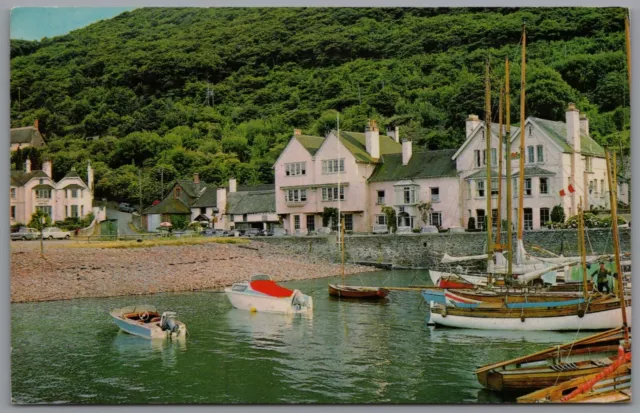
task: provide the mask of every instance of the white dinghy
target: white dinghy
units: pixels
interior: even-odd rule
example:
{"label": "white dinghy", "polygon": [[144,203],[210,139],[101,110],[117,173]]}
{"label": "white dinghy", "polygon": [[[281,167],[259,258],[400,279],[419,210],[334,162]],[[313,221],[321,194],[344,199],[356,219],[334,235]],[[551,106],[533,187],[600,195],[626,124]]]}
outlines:
{"label": "white dinghy", "polygon": [[255,312],[294,313],[304,313],[312,311],[313,307],[313,301],[312,297],[305,295],[298,290],[291,290],[283,287],[277,284],[267,275],[256,275],[251,277],[250,282],[244,282],[234,283],[231,287],[225,288],[225,292],[234,308]]}
{"label": "white dinghy", "polygon": [[153,305],[139,305],[137,306],[131,306],[115,309],[110,312],[115,324],[122,330],[130,334],[150,339],[160,339],[186,336],[186,328],[185,324],[175,319],[177,313],[171,312],[164,312],[160,314]]}

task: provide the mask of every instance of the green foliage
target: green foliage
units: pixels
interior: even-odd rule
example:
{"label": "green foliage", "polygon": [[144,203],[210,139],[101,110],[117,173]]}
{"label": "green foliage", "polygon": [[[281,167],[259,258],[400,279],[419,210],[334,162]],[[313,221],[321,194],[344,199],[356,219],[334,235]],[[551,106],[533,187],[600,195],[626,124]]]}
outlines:
{"label": "green foliage", "polygon": [[[41,232],[45,228],[51,226],[52,220],[50,216],[46,213],[40,210],[36,210],[32,215],[31,219],[27,226],[31,228],[34,228]],[[42,220],[44,216],[44,224]]]}
{"label": "green foliage", "polygon": [[176,230],[186,230],[190,222],[190,218],[188,215],[184,214],[173,214],[171,215],[170,216],[170,222],[172,225],[171,229]]}
{"label": "green foliage", "polygon": [[337,208],[329,207],[325,207],[323,211],[322,216],[323,227],[328,227],[330,223],[331,222],[334,226],[339,225],[339,212]]}
{"label": "green foliage", "polygon": [[389,206],[382,206],[382,208],[381,209],[386,218],[387,226],[389,233],[395,233],[397,229],[397,217],[396,212],[394,208]]}
{"label": "green foliage", "polygon": [[432,206],[431,202],[427,202],[421,201],[420,202],[417,206],[417,208],[420,214],[421,219],[425,225],[428,225],[429,217],[430,214],[433,209]]}
{"label": "green foliage", "polygon": [[561,205],[557,205],[552,208],[550,219],[551,218],[552,223],[564,223],[565,219],[565,214],[564,209]]}
{"label": "green foliage", "polygon": [[[434,149],[459,147],[465,138],[465,117],[472,112],[484,119],[484,62],[490,57],[494,105],[504,73],[504,57],[510,57],[512,86],[511,113],[519,113],[520,39],[521,22],[526,18],[528,31],[527,114],[562,121],[567,103],[572,100],[589,116],[591,133],[600,144],[628,148],[630,141],[624,31],[625,8],[311,8],[141,8],[57,37],[36,42],[11,40],[11,118],[13,127],[32,125],[37,118],[48,145],[44,153],[52,158],[54,178],[59,179],[73,167],[84,172],[89,159],[96,170],[96,196],[137,203],[140,189],[145,207],[161,195],[160,178],[153,168],[160,164],[173,165],[172,179],[190,177],[197,171],[206,182],[221,183],[233,175],[242,183],[273,183],[273,164],[296,128],[321,136],[335,128],[338,111],[342,130],[363,131],[368,118],[376,119],[382,131],[388,126],[400,126],[402,136],[412,137],[415,145]],[[142,169],[142,188],[129,168],[131,164]],[[21,169],[23,160],[12,154],[12,164]]]}
{"label": "green foliage", "polygon": [[[603,216],[599,216],[589,212],[584,212],[584,222],[585,228],[610,228],[612,224],[612,219],[611,215]],[[575,215],[567,219],[566,223],[558,222],[553,222],[551,221],[545,224],[550,228],[559,229],[573,229],[578,228],[579,215]],[[627,222],[623,217],[618,216],[618,224],[621,225]]]}
{"label": "green foliage", "polygon": [[474,230],[476,229],[476,222],[475,217],[469,217],[468,222],[467,229]]}

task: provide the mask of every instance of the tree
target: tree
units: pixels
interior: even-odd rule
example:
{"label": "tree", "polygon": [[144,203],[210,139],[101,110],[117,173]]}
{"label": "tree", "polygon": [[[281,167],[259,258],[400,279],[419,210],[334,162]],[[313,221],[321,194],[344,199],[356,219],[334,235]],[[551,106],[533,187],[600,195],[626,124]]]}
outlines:
{"label": "tree", "polygon": [[173,214],[171,215],[170,216],[170,222],[172,225],[171,229],[178,230],[183,230],[187,228],[189,224],[189,220],[190,218],[188,215],[184,214]]}
{"label": "tree", "polygon": [[429,225],[429,218],[432,211],[433,210],[431,202],[427,202],[421,201],[420,202],[417,206],[417,208],[420,214],[421,219],[425,225]]}
{"label": "tree", "polygon": [[[44,228],[50,227],[52,223],[52,219],[48,214],[41,210],[36,210],[32,215],[30,222],[28,223],[28,227],[37,229],[40,233]],[[42,221],[43,216],[45,219],[44,224]]]}
{"label": "tree", "polygon": [[329,227],[330,224],[333,224],[333,226],[337,225],[339,222],[339,216],[338,214],[339,212],[337,208],[329,207],[325,207],[322,214],[323,226],[324,227]]}
{"label": "tree", "polygon": [[388,230],[389,228],[389,233],[395,233],[397,229],[397,223],[396,212],[394,208],[389,206],[382,206],[382,211],[386,218],[387,226]]}
{"label": "tree", "polygon": [[551,215],[550,217],[552,222],[557,223],[564,223],[565,219],[565,215],[564,208],[560,205],[556,205],[552,210]]}

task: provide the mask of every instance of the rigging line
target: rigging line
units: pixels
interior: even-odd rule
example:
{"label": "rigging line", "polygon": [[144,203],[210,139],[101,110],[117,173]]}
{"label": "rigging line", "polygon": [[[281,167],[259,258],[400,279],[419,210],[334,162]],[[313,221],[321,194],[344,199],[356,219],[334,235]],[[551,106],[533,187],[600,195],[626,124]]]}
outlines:
{"label": "rigging line", "polygon": [[[577,330],[568,352],[567,351],[567,355],[565,358],[565,363],[567,359],[568,360],[574,345],[577,340],[578,335],[580,332],[581,327],[583,322],[584,322],[584,318],[583,316],[580,320]],[[585,317],[588,313],[588,310],[591,303],[592,296],[589,296],[589,299],[585,307]],[[558,372],[558,375],[554,384],[554,386],[556,386],[560,377],[561,372]],[[562,363],[561,359],[558,360]]]}

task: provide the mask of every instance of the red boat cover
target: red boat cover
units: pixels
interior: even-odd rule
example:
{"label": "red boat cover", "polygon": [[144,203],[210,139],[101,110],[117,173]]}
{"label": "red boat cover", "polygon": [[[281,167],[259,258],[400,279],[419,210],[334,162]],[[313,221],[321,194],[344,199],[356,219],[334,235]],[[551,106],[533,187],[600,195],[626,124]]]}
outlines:
{"label": "red boat cover", "polygon": [[251,282],[250,285],[252,289],[259,292],[270,296],[277,297],[290,297],[293,293],[293,291],[278,285],[272,280],[257,280]]}

